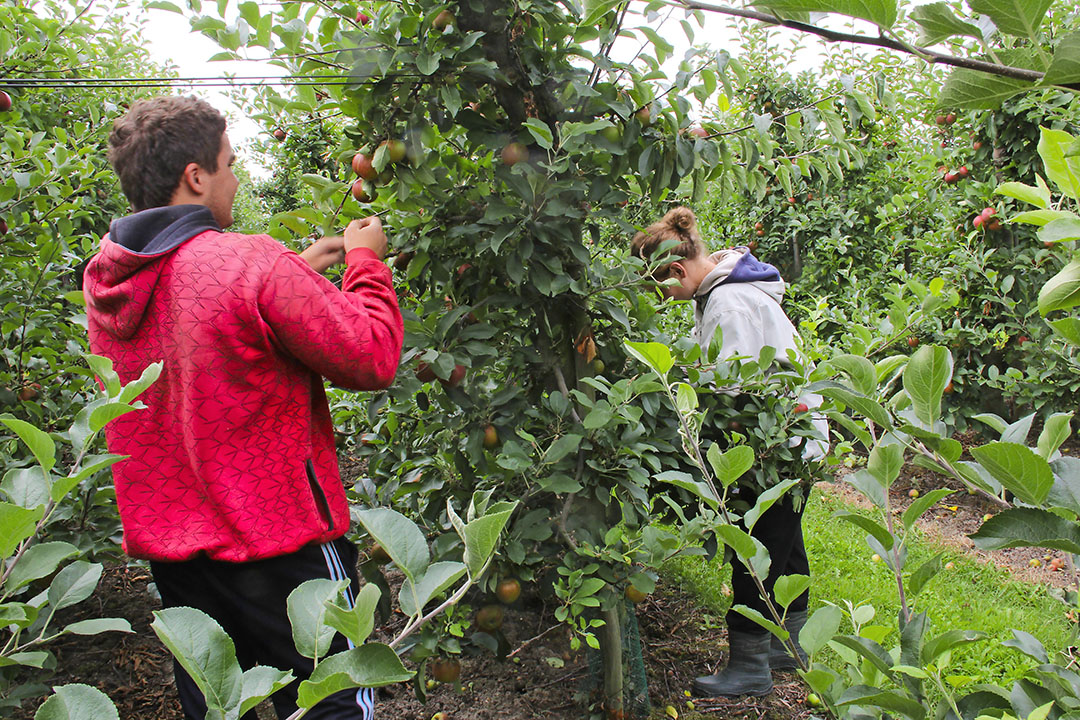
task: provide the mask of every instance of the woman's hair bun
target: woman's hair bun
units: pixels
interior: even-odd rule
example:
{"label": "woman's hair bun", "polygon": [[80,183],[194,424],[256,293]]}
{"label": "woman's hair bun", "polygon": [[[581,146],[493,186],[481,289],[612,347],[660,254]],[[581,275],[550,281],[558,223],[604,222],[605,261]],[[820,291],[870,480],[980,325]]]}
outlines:
{"label": "woman's hair bun", "polygon": [[680,206],[669,211],[663,218],[662,223],[674,230],[683,234],[692,236],[696,236],[696,218],[692,210],[684,206]]}

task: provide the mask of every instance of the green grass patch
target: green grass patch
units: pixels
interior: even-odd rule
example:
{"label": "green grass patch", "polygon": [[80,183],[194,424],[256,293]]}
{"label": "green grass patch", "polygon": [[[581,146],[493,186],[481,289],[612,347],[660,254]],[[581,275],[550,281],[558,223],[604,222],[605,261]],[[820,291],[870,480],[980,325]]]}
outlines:
{"label": "green grass patch", "polygon": [[[907,568],[911,571],[938,553],[942,553],[942,563],[953,562],[953,569],[943,570],[927,584],[917,598],[908,601],[915,612],[926,611],[931,621],[930,637],[952,629],[975,629],[988,633],[987,639],[955,650],[945,672],[959,684],[986,682],[1008,685],[1035,663],[1017,651],[1000,644],[1012,637],[1011,628],[1028,631],[1042,642],[1051,656],[1075,642],[1073,630],[1065,616],[1066,606],[1051,596],[1045,586],[1015,581],[1006,570],[973,559],[957,550],[936,545],[917,532],[909,541]],[[828,601],[845,608],[845,601],[875,607],[875,617],[868,623],[891,629],[882,644],[887,648],[898,645],[897,620],[900,606],[895,578],[884,562],[872,562],[873,552],[864,541],[865,532],[833,515],[840,510],[860,512],[834,495],[814,490],[804,518],[804,533],[812,572],[811,611]],[[709,562],[699,557],[677,558],[664,566],[662,574],[685,587],[709,613],[708,624],[719,623],[730,604],[730,568],[715,559]],[[821,659],[839,670],[835,657]],[[845,624],[840,630],[850,632],[851,624]]]}

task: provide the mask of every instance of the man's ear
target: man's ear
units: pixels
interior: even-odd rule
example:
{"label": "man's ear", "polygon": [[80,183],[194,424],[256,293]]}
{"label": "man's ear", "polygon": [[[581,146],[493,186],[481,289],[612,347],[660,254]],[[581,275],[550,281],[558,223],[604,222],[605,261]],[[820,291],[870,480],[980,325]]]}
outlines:
{"label": "man's ear", "polygon": [[196,163],[192,162],[187,164],[183,171],[181,178],[181,185],[193,195],[201,195],[205,190],[205,179],[203,169]]}

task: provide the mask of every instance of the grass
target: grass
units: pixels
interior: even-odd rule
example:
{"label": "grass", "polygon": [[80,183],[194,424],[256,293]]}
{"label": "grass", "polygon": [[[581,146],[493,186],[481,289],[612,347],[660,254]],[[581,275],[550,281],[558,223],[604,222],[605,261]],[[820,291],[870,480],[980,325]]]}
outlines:
{"label": "grass", "polygon": [[[911,605],[915,611],[926,611],[931,622],[930,637],[954,628],[980,630],[989,634],[985,640],[955,650],[945,671],[959,683],[991,682],[1008,686],[1034,663],[1026,656],[1000,643],[1012,638],[1011,628],[1027,631],[1040,640],[1051,656],[1075,642],[1074,634],[1065,616],[1066,609],[1044,586],[1016,581],[1003,569],[978,561],[957,550],[933,544],[919,533],[909,541],[908,568],[912,569],[941,551],[943,563],[952,561],[954,568],[942,571],[930,581]],[[811,611],[828,601],[845,608],[844,600],[873,606],[877,614],[868,624],[890,629],[882,644],[887,649],[898,645],[897,618],[900,607],[895,579],[885,563],[871,561],[873,551],[864,543],[865,532],[848,522],[832,517],[837,510],[856,510],[835,496],[815,489],[804,517],[804,533],[812,572]],[[710,562],[698,557],[677,558],[665,566],[662,574],[687,588],[710,614],[706,625],[720,625],[730,602],[730,569],[714,559]],[[839,670],[834,657],[822,660]],[[850,632],[852,627],[846,623],[840,630]]]}

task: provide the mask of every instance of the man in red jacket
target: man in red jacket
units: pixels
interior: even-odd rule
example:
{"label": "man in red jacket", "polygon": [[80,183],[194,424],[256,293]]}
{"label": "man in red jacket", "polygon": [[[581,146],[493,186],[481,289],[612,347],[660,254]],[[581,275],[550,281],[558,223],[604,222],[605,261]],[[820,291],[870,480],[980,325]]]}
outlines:
{"label": "man in red jacket", "polygon": [[[264,664],[291,670],[301,679],[311,673],[311,661],[296,653],[284,603],[298,584],[312,578],[346,579],[356,593],[356,550],[343,536],[351,522],[338,466],[323,378],[345,389],[366,390],[388,387],[396,373],[404,330],[388,267],[381,261],[388,246],[378,218],[350,222],[343,238],[322,238],[299,256],[268,236],[227,233],[238,182],[230,167],[235,158],[225,131],[225,118],[196,98],[162,97],[135,103],[113,126],[109,156],[135,213],[115,221],[83,274],[91,351],[110,358],[124,383],[134,379],[152,362],[164,361],[161,377],[141,398],[147,408],[115,419],[105,430],[110,452],[131,456],[113,467],[126,553],[148,560],[165,606],[194,606],[214,617],[233,638],[242,665]],[[373,718],[371,690],[335,694],[308,713],[306,718]],[[206,700],[178,664],[177,683],[186,718],[203,720]],[[273,697],[280,718],[295,711],[296,682]],[[318,274],[344,257],[346,269],[340,290]],[[346,640],[338,635],[331,652],[347,648]]]}

